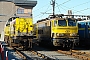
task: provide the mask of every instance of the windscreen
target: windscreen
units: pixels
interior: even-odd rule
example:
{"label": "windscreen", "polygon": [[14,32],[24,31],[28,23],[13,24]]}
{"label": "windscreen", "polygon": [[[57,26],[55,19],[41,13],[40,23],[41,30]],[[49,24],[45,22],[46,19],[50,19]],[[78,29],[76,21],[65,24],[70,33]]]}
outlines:
{"label": "windscreen", "polygon": [[58,20],[58,26],[67,26],[66,20]]}
{"label": "windscreen", "polygon": [[76,26],[76,21],[71,19],[68,19],[68,26]]}

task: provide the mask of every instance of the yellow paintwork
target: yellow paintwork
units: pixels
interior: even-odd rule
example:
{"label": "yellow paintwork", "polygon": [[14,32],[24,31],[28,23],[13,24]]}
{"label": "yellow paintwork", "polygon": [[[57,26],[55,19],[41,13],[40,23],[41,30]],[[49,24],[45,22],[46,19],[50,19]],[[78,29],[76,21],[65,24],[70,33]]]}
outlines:
{"label": "yellow paintwork", "polygon": [[76,27],[52,27],[52,32],[55,33],[78,33],[78,28]]}
{"label": "yellow paintwork", "polygon": [[90,28],[87,29],[90,30]]}
{"label": "yellow paintwork", "polygon": [[19,30],[21,32],[27,32],[27,28],[28,28],[28,32],[32,31],[33,29],[33,28],[29,26],[33,26],[32,18],[16,18],[15,28],[16,26],[15,30],[16,29],[17,32]]}
{"label": "yellow paintwork", "polygon": [[78,30],[85,30],[85,28],[78,28]]}
{"label": "yellow paintwork", "polygon": [[[6,36],[17,36],[18,35],[18,31],[20,31],[22,33],[26,33],[28,30],[28,33],[32,31],[33,31],[33,23],[32,18],[16,18],[16,20],[14,24],[11,24],[7,26],[4,28],[4,32]],[[14,29],[15,27],[15,30]],[[15,35],[14,33],[15,32]]]}
{"label": "yellow paintwork", "polygon": [[[77,35],[78,31],[78,25],[76,26],[68,26],[68,20],[66,20],[67,26],[54,26],[54,22],[53,24],[54,20],[52,20],[52,30],[51,28],[53,34],[54,33],[71,33],[69,34],[74,33],[76,33]],[[57,21],[58,21],[58,20],[57,19]]]}
{"label": "yellow paintwork", "polygon": [[10,26],[6,26],[4,29],[4,34],[7,36],[11,35],[10,34]]}
{"label": "yellow paintwork", "polygon": [[[64,34],[67,34],[67,33],[72,34],[72,33],[78,34],[78,24],[76,24],[76,26],[68,26],[68,20],[66,20],[66,26],[54,26],[54,21],[57,21],[58,22],[58,20],[60,20],[61,18],[58,18],[58,19],[52,19],[47,21],[41,21],[41,22],[35,24],[37,25],[37,27],[38,27],[38,25],[39,25],[41,24],[44,25],[45,23],[48,23],[48,22],[50,23],[51,22],[53,24],[49,25],[49,26],[51,26],[51,28],[49,27],[51,31],[48,32],[51,32],[51,34],[50,34],[52,36],[52,33],[61,33],[61,34],[64,33]],[[43,29],[46,28],[48,26],[48,24],[47,24],[47,26],[44,26],[44,28],[41,28],[41,30],[43,30],[43,32],[45,31],[45,33],[42,34],[45,35],[47,31],[46,30],[48,30],[47,28],[46,30]],[[47,37],[49,34],[46,35]],[[63,21],[64,19],[62,19]],[[58,25],[58,24],[55,24]],[[39,28],[40,31],[40,28]],[[49,22],[49,21],[51,21]],[[37,29],[38,30],[38,28]],[[38,33],[37,33],[38,34]],[[38,36],[38,35],[37,36]]]}

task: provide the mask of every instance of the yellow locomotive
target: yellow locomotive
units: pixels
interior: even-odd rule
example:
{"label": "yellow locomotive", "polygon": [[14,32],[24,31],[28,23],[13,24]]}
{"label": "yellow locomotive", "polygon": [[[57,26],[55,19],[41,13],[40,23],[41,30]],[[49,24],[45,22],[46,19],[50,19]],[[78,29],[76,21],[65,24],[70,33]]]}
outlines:
{"label": "yellow locomotive", "polygon": [[4,29],[5,36],[4,37],[5,42],[9,44],[11,46],[13,46],[24,47],[22,48],[26,47],[24,48],[29,47],[31,46],[32,38],[36,37],[33,35],[33,22],[32,18],[28,18],[18,17],[13,17],[8,20]]}
{"label": "yellow locomotive", "polygon": [[74,45],[78,45],[79,43],[78,29],[77,20],[73,18],[62,18],[62,16],[57,15],[56,17],[47,19],[44,19],[37,21],[36,25],[37,27],[37,32],[36,30],[38,42],[42,44],[44,44],[45,42],[46,45],[51,44],[54,46],[60,46],[64,48],[70,48],[74,46]]}

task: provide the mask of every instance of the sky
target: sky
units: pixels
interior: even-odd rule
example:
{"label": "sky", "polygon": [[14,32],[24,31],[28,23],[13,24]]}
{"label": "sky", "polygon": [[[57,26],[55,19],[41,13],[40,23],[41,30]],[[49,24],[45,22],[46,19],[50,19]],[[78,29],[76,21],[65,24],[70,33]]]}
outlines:
{"label": "sky", "polygon": [[[72,10],[72,14],[77,15],[77,14],[80,15],[90,15],[90,0],[54,0],[56,1],[55,4],[55,14],[68,14],[68,10]],[[50,14],[47,13],[52,13],[52,8],[51,1],[53,0],[37,0],[37,4],[33,9],[33,19],[35,24],[37,21],[48,17]]]}

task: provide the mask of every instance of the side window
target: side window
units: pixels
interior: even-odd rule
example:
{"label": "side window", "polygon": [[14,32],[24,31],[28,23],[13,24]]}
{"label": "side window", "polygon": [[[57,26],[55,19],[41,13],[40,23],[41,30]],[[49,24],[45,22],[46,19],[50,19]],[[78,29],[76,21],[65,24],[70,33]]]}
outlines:
{"label": "side window", "polygon": [[53,20],[51,23],[52,27],[53,25]]}
{"label": "side window", "polygon": [[43,34],[43,30],[38,30],[38,34]]}
{"label": "side window", "polygon": [[57,21],[55,19],[54,23],[54,26],[57,26]]}
{"label": "side window", "polygon": [[12,20],[12,18],[10,18],[6,24],[6,26],[10,25],[10,23]]}
{"label": "side window", "polygon": [[24,9],[22,8],[18,8],[17,10],[17,14],[24,14]]}
{"label": "side window", "polygon": [[79,24],[78,22],[78,27],[81,28],[85,28],[85,23],[84,22],[80,22]]}
{"label": "side window", "polygon": [[88,26],[90,29],[90,22],[88,22]]}
{"label": "side window", "polygon": [[45,26],[47,26],[47,23],[45,23]]}

